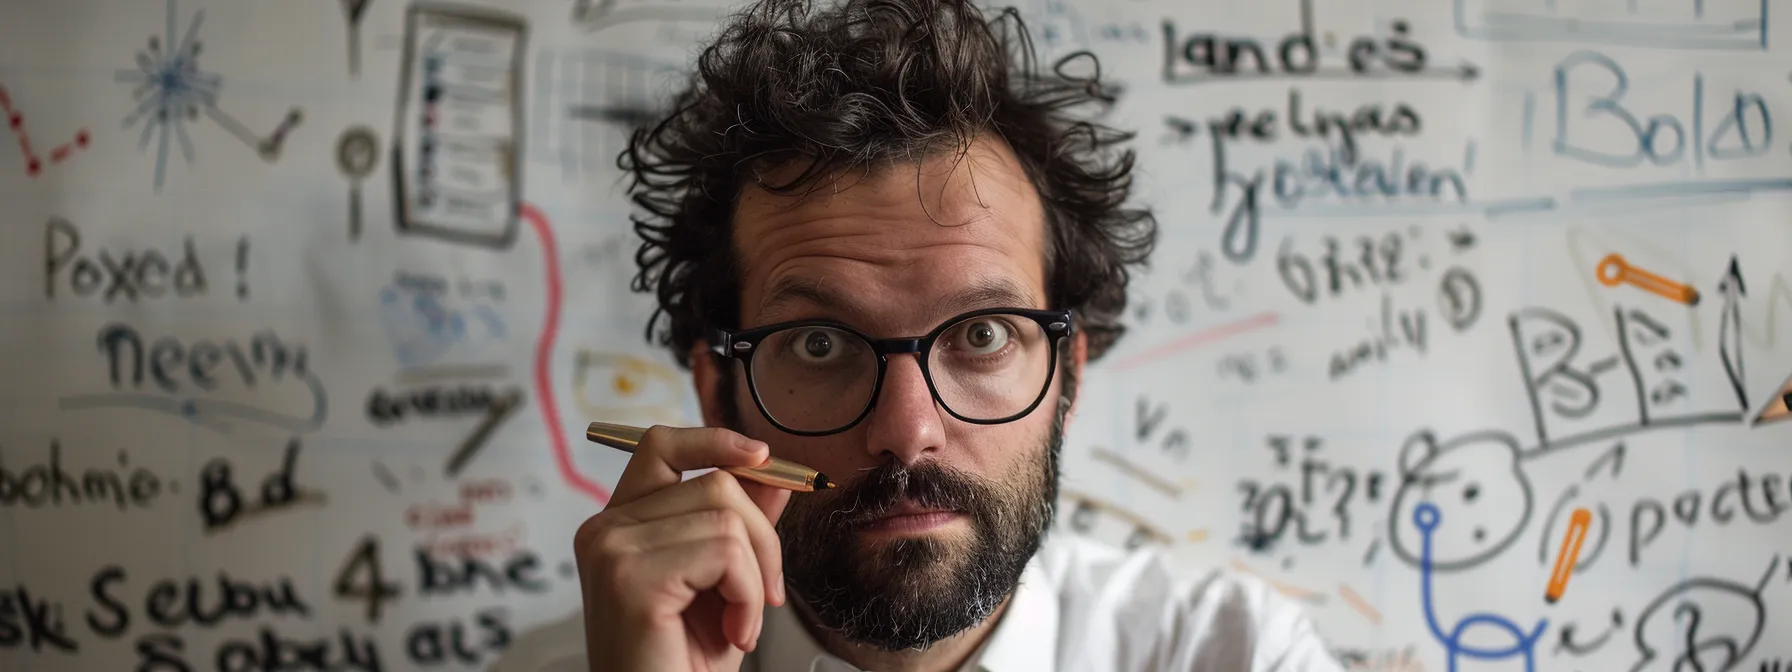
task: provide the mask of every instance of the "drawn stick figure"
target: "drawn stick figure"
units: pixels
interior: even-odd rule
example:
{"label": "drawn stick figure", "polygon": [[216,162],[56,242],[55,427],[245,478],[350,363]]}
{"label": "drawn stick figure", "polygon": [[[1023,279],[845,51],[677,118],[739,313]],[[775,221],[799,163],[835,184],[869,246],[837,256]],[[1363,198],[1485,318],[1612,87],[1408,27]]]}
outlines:
{"label": "drawn stick figure", "polygon": [[[1420,561],[1423,605],[1428,626],[1434,637],[1446,648],[1449,672],[1456,672],[1460,655],[1489,660],[1501,660],[1523,655],[1525,672],[1534,672],[1536,646],[1547,626],[1547,620],[1539,620],[1534,630],[1527,635],[1513,621],[1494,614],[1476,613],[1463,617],[1447,635],[1438,621],[1432,589],[1433,579],[1433,536],[1441,522],[1441,511],[1433,503],[1425,502],[1414,508],[1413,521],[1422,534],[1422,551]],[[1513,642],[1505,648],[1466,645],[1464,635],[1476,629],[1496,631]]]}

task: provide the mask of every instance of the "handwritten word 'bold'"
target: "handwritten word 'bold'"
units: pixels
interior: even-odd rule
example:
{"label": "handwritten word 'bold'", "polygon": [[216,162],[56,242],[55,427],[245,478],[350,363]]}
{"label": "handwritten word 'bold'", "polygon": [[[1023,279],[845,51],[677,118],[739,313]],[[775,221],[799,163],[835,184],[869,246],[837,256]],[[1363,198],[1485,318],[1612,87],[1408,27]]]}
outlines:
{"label": "handwritten word 'bold'", "polygon": [[34,599],[26,586],[20,585],[12,589],[0,589],[0,650],[27,648],[33,652],[40,652],[46,648],[63,652],[75,652],[79,647],[68,634],[60,605],[45,599]]}
{"label": "handwritten word 'bold'", "polygon": [[[1656,114],[1643,119],[1626,107],[1624,99],[1629,92],[1629,78],[1619,63],[1600,53],[1583,51],[1568,56],[1555,67],[1556,125],[1553,149],[1556,154],[1592,164],[1619,168],[1650,164],[1659,166],[1674,165],[1686,160],[1689,154],[1696,160],[1760,157],[1771,148],[1772,122],[1768,107],[1761,94],[1735,90],[1719,109],[1721,115],[1714,129],[1705,128],[1705,96],[1703,75],[1695,75],[1692,82],[1692,126],[1673,114]],[[1574,74],[1583,71],[1600,74],[1608,84],[1596,94],[1577,90],[1570,82]],[[1597,147],[1587,143],[1589,138],[1623,138],[1620,145]]]}
{"label": "handwritten word 'bold'", "polygon": [[57,287],[66,282],[70,291],[77,297],[92,296],[104,288],[103,299],[108,303],[120,297],[135,303],[140,297],[159,298],[171,290],[176,297],[202,296],[207,290],[206,274],[196,255],[193,239],[189,236],[185,240],[177,262],[170,263],[169,257],[157,250],[113,252],[101,248],[91,256],[81,255],[82,237],[75,225],[61,218],[51,218],[45,228],[45,297],[55,300]]}
{"label": "handwritten word 'bold'", "polygon": [[[209,580],[194,576],[184,579],[162,579],[150,584],[140,600],[131,600],[120,596],[130,578],[125,569],[115,565],[104,568],[95,575],[90,583],[90,592],[99,610],[86,613],[86,622],[95,633],[107,638],[117,638],[129,630],[135,612],[159,628],[178,628],[189,624],[209,628],[233,619],[251,621],[276,616],[303,618],[310,616],[311,608],[299,595],[290,578],[284,577],[269,581],[254,581],[235,579],[222,570]],[[128,605],[141,602],[141,610],[134,612]]]}
{"label": "handwritten word 'bold'", "polygon": [[100,329],[97,341],[108,357],[110,381],[115,389],[127,384],[132,388],[142,387],[146,371],[157,386],[170,393],[183,392],[183,384],[190,384],[204,390],[215,390],[219,384],[216,369],[227,360],[245,386],[254,387],[260,374],[278,383],[289,372],[301,378],[310,377],[304,345],[290,346],[268,330],[251,337],[247,350],[234,339],[219,343],[203,340],[187,345],[172,337],[157,339],[145,355],[144,339],[134,327],[121,323],[111,323]]}
{"label": "handwritten word 'bold'", "polygon": [[129,461],[123,451],[119,453],[118,468],[91,467],[81,470],[79,478],[62,467],[60,442],[52,438],[46,463],[18,466],[0,461],[0,508],[18,505],[33,509],[46,506],[55,507],[113,503],[121,512],[133,507],[148,508],[159,498],[164,484],[159,476],[140,467],[126,471]]}

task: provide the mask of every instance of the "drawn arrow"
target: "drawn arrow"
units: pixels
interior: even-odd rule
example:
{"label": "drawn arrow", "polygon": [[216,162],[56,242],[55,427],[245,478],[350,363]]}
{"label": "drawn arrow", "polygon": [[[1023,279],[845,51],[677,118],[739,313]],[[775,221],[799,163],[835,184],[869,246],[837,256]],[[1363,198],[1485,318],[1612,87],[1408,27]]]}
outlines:
{"label": "drawn arrow", "polygon": [[1746,295],[1746,289],[1736,256],[1732,255],[1725,277],[1719,284],[1719,292],[1723,297],[1724,304],[1719,337],[1720,355],[1729,381],[1737,397],[1741,410],[1746,413],[1749,408],[1746,390],[1743,362],[1742,331],[1740,308],[1740,298]]}

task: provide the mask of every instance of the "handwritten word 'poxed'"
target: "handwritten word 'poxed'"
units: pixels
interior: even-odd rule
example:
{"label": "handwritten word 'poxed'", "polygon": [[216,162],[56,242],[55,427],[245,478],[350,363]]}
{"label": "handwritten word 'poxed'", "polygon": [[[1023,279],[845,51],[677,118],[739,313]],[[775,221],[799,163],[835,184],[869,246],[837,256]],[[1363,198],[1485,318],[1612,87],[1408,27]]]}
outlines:
{"label": "handwritten word 'poxed'", "polygon": [[171,295],[183,298],[203,296],[208,290],[208,276],[197,254],[192,236],[185,237],[179,250],[166,253],[158,249],[133,250],[83,249],[83,237],[78,228],[65,219],[53,218],[46,223],[44,257],[45,281],[45,298],[56,299],[61,288],[77,297],[100,296],[107,304],[120,299],[132,302],[145,298],[153,299]]}

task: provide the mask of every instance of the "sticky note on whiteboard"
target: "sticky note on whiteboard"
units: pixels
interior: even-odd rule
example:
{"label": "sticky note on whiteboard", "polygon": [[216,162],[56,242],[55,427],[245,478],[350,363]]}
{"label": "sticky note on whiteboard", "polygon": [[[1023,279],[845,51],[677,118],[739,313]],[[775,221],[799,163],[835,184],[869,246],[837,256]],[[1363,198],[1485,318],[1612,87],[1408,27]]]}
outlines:
{"label": "sticky note on whiteboard", "polygon": [[522,16],[494,10],[439,3],[416,3],[408,8],[393,161],[398,228],[401,233],[428,235],[463,243],[503,248],[515,241],[520,200],[522,116],[521,104],[522,62],[528,32]]}

